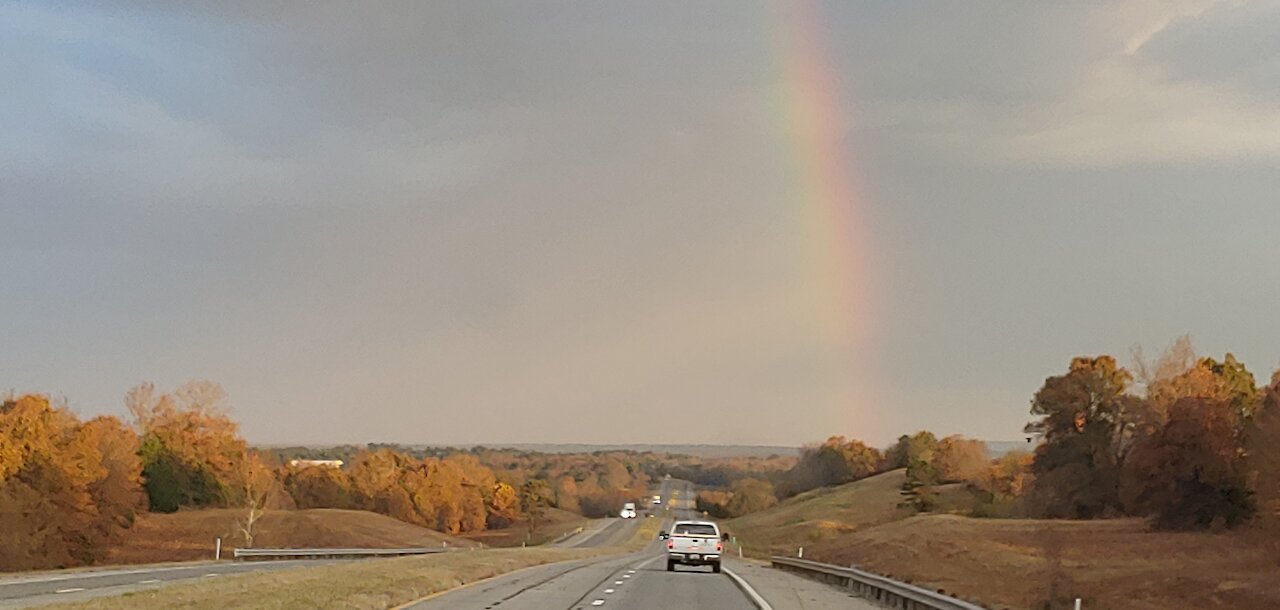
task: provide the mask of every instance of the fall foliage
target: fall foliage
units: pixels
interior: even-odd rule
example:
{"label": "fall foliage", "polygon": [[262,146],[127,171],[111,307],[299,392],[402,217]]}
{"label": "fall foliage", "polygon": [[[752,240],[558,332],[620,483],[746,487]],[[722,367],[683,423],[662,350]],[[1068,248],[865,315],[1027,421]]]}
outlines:
{"label": "fall foliage", "polygon": [[46,396],[25,395],[0,401],[0,524],[0,566],[8,570],[82,565],[94,562],[108,542],[132,524],[135,513],[143,506],[136,457],[137,437],[115,418],[102,417],[83,423],[64,407],[54,406]]}

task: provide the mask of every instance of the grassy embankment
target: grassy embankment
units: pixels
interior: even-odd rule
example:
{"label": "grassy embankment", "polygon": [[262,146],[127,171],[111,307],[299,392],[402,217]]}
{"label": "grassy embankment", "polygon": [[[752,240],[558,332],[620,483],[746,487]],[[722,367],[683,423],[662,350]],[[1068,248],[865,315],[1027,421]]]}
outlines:
{"label": "grassy embankment", "polygon": [[[435,547],[447,542],[449,546],[462,547],[477,546],[477,542],[444,534],[372,512],[331,509],[268,511],[255,526],[255,546],[305,548],[328,547],[377,548],[412,547]],[[183,510],[172,514],[142,513],[118,545],[113,546],[100,564],[132,564],[213,559],[214,540],[221,536],[226,554],[243,542],[236,525],[243,512],[235,509]]]}
{"label": "grassy embankment", "polygon": [[370,560],[277,572],[227,576],[80,603],[51,606],[51,610],[149,610],[246,607],[246,600],[252,600],[251,607],[281,610],[322,608],[345,609],[384,609],[490,577],[531,566],[637,550],[652,542],[662,520],[651,519],[641,522],[630,540],[618,547],[595,549],[528,548],[488,549],[382,560]]}
{"label": "grassy embankment", "polygon": [[[1242,531],[1222,533],[1166,533],[1149,531],[1142,520],[1057,521],[1024,519],[979,519],[947,514],[917,515],[898,506],[902,472],[893,472],[854,483],[799,496],[768,510],[728,522],[728,527],[741,538],[748,553],[758,556],[772,553],[794,555],[797,547],[805,546],[805,558],[859,567],[999,608],[1038,608],[1056,587],[1061,597],[1081,596],[1088,610],[1184,608],[1258,610],[1280,608],[1280,537],[1259,524]],[[965,503],[963,489],[943,492],[943,503],[961,508]]]}

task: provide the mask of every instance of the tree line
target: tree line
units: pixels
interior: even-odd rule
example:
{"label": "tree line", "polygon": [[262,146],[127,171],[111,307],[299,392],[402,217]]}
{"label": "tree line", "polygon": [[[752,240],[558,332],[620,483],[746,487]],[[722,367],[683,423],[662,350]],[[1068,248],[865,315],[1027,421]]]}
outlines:
{"label": "tree line", "polygon": [[[624,502],[635,501],[656,480],[670,471],[705,480],[727,480],[751,472],[785,469],[795,457],[706,459],[690,456],[628,451],[553,454],[509,449],[414,447],[383,443],[314,448],[304,447],[256,449],[242,438],[222,387],[210,381],[192,381],[166,393],[147,382],[129,390],[124,399],[128,417],[99,416],[83,422],[66,406],[40,394],[10,395],[0,403],[0,525],[0,570],[67,567],[98,562],[109,545],[119,542],[141,512],[172,512],[184,509],[236,507],[241,544],[252,546],[257,521],[267,509],[322,508],[369,510],[452,535],[517,525],[535,530],[552,508],[598,517],[615,514]],[[292,464],[294,460],[343,460],[342,468]]]}
{"label": "tree line", "polygon": [[847,483],[894,469],[905,469],[904,505],[923,511],[935,509],[937,487],[957,483],[973,494],[972,515],[983,516],[1085,519],[1125,516],[1146,517],[1156,529],[1185,530],[1238,526],[1260,513],[1269,518],[1280,516],[1280,370],[1261,386],[1244,364],[1228,353],[1221,360],[1196,355],[1188,337],[1182,337],[1152,361],[1135,348],[1132,367],[1125,368],[1111,355],[1073,358],[1064,374],[1049,377],[1030,402],[1031,421],[1026,427],[1034,452],[1011,452],[992,458],[983,442],[954,435],[940,439],[927,430],[904,436],[884,450],[838,436],[805,448],[794,467],[756,478],[744,477],[699,495],[699,508],[718,517],[732,517],[767,508],[781,500],[815,488]]}
{"label": "tree line", "polygon": [[503,452],[406,452],[389,445],[371,445],[345,454],[343,468],[291,463],[276,452],[253,449],[242,437],[229,412],[226,393],[214,382],[192,381],[171,392],[159,392],[152,383],[133,387],[124,398],[130,421],[108,415],[81,421],[68,407],[39,394],[9,395],[0,405],[0,570],[55,568],[92,564],[102,558],[106,548],[123,537],[140,512],[221,507],[236,508],[244,546],[252,546],[257,519],[268,509],[331,508],[370,510],[452,535],[518,524],[536,530],[551,507],[598,516],[616,511],[623,501],[632,501],[646,489],[650,478],[638,462],[619,455],[542,456]]}

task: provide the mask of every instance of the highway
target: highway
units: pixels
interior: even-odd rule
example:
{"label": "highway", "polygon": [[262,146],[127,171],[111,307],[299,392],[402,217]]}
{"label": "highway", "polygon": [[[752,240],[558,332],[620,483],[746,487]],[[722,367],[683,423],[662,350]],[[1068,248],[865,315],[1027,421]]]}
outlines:
{"label": "highway", "polygon": [[[771,568],[760,562],[738,560],[727,548],[722,574],[712,574],[709,567],[676,567],[676,572],[666,572],[664,543],[655,539],[641,551],[592,559],[544,565],[513,572],[429,597],[407,606],[419,610],[522,610],[610,608],[637,610],[667,609],[718,610],[763,608],[767,610],[872,610],[876,606],[826,585]],[[159,587],[180,581],[257,571],[296,569],[334,563],[334,559],[300,561],[228,562],[142,566],[26,575],[0,578],[0,609],[36,607],[53,603],[77,601]],[[660,518],[666,527],[675,519],[699,518],[695,509],[695,489],[690,482],[668,479],[660,486],[661,505],[639,504],[640,519],[608,518],[555,545],[573,548],[604,548],[622,545],[634,537],[642,521]],[[252,599],[242,607],[253,608]]]}
{"label": "highway", "polygon": [[302,568],[333,563],[333,560],[306,560],[302,561],[223,562],[204,562],[188,564],[153,566],[139,566],[27,575],[0,578],[0,609],[25,608],[61,602],[81,601],[94,597],[123,594],[129,592],[160,587],[177,581],[251,572]]}
{"label": "highway", "polygon": [[[772,610],[872,610],[876,606],[828,586],[767,567],[760,563],[729,559],[724,562],[725,573],[713,574],[708,567],[677,567],[675,572],[666,572],[664,544],[656,540],[642,551],[614,557],[540,566],[505,575],[440,594],[408,606],[415,610],[523,610],[612,608],[626,610],[678,609],[701,610],[731,610],[761,608],[751,597],[752,593]],[[694,488],[690,482],[667,479],[660,489],[663,506],[654,512],[668,524],[675,519],[698,518],[694,508]],[[630,537],[644,517],[634,520],[614,519],[601,530],[588,531],[563,542],[564,546],[588,547],[613,545]]]}

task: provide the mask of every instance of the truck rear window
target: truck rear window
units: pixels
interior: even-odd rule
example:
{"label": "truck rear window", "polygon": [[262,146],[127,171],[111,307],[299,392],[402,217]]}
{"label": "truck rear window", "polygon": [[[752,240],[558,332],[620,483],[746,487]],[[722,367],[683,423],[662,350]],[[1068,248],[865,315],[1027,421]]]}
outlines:
{"label": "truck rear window", "polygon": [[676,524],[673,533],[677,535],[708,536],[713,537],[717,535],[715,527],[707,524]]}

